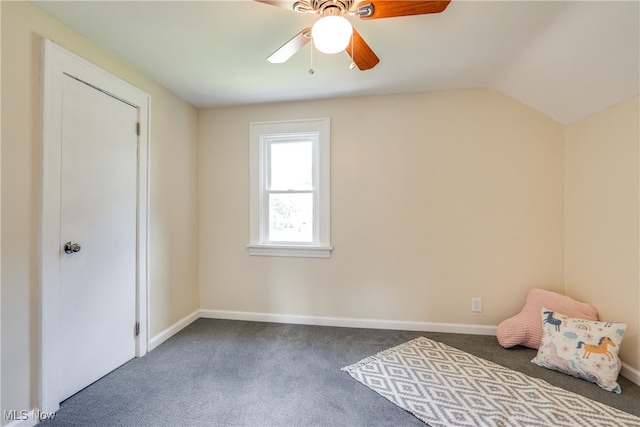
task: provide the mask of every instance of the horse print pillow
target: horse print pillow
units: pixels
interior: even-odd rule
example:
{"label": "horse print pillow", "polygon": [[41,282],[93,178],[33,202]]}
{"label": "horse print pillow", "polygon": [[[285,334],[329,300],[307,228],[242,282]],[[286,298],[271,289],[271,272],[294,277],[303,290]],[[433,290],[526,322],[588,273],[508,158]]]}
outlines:
{"label": "horse print pillow", "polygon": [[615,323],[571,318],[543,307],[541,311],[542,316],[543,336],[537,355],[531,362],[543,367],[578,377],[597,384],[604,389],[618,393],[622,392],[617,380],[621,365],[618,353],[627,324],[621,323]]}

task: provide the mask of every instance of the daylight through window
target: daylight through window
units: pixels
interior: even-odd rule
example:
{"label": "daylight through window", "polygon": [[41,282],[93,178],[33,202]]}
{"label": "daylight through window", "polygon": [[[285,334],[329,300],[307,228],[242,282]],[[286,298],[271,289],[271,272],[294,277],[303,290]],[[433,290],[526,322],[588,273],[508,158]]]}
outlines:
{"label": "daylight through window", "polygon": [[268,205],[265,210],[268,223],[266,242],[284,242],[313,243],[315,239],[313,227],[315,212],[315,181],[313,171],[313,158],[312,151],[317,140],[317,135],[309,135],[309,140],[300,140],[293,138],[289,141],[278,138],[267,143],[268,157],[267,185]]}

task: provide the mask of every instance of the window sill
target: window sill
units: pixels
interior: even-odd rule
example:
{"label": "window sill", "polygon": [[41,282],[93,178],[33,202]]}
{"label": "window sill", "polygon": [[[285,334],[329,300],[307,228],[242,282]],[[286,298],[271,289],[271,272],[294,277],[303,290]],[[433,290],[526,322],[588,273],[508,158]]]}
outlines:
{"label": "window sill", "polygon": [[249,255],[260,256],[298,257],[317,258],[330,258],[333,247],[327,246],[318,246],[274,245],[248,244]]}

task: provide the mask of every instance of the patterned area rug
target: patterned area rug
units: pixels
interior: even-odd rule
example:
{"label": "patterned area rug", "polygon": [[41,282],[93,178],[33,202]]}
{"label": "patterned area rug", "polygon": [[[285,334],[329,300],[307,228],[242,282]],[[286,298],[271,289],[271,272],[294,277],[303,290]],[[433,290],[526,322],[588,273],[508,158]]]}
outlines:
{"label": "patterned area rug", "polygon": [[389,349],[342,369],[363,384],[412,414],[432,427],[467,426],[571,426],[640,426],[640,418],[549,384],[544,381],[512,370],[430,339],[421,337]]}

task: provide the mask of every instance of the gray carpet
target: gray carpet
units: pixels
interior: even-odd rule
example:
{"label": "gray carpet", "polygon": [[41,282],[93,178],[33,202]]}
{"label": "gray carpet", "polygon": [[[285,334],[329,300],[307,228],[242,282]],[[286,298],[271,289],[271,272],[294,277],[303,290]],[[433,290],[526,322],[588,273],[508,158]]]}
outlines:
{"label": "gray carpet", "polygon": [[622,394],[617,395],[585,381],[545,369],[531,363],[535,350],[519,347],[507,350],[499,346],[495,337],[471,335],[312,326],[251,322],[199,319],[143,358],[135,359],[63,402],[54,420],[43,422],[39,426],[351,426],[426,426],[422,422],[353,379],[340,369],[383,350],[420,336],[436,340],[558,386],[633,414],[640,416],[640,387],[620,376]]}

